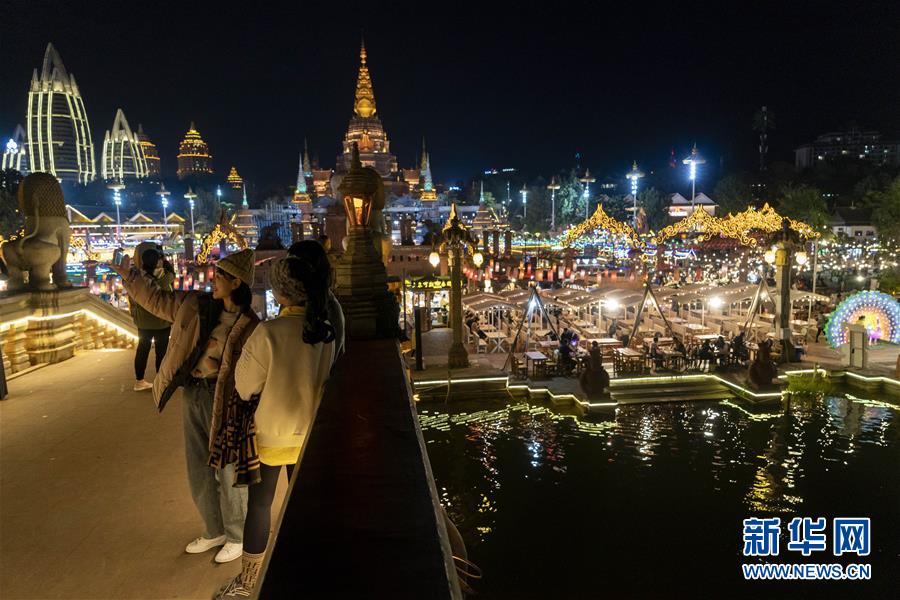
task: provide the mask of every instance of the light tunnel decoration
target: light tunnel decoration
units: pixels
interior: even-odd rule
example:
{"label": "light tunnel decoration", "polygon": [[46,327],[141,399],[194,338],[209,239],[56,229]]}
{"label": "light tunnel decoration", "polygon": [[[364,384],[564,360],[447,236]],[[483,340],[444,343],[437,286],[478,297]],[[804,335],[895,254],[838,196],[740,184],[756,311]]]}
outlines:
{"label": "light tunnel decoration", "polygon": [[642,249],[646,248],[646,244],[629,224],[616,220],[605,213],[601,203],[592,216],[583,222],[568,229],[562,240],[563,246],[568,247],[572,245],[574,241],[587,234],[599,229],[614,235],[623,236],[633,248]]}
{"label": "light tunnel decoration", "polygon": [[234,215],[230,220],[226,220],[224,212],[220,221],[208,235],[202,241],[200,250],[196,258],[197,264],[204,264],[208,262],[210,254],[214,248],[220,241],[225,240],[233,242],[241,249],[246,249],[248,245],[245,239],[233,224],[235,219]]}
{"label": "light tunnel decoration", "polygon": [[881,340],[893,343],[900,344],[900,303],[890,295],[875,291],[863,291],[852,295],[840,303],[830,318],[825,329],[826,337],[831,347],[835,348],[848,343],[848,326],[856,323],[862,318],[869,335],[870,342]]}

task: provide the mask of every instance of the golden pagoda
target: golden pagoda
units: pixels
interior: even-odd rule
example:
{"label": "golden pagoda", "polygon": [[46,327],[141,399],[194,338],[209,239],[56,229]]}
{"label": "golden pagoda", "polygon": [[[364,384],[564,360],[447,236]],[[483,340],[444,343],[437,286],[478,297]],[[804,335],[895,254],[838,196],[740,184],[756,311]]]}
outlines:
{"label": "golden pagoda", "polygon": [[336,161],[336,171],[341,174],[350,171],[352,147],[355,143],[358,148],[361,164],[375,169],[388,186],[398,182],[402,192],[403,183],[398,181],[398,163],[396,157],[390,153],[390,143],[378,116],[371,77],[367,65],[367,53],[363,41],[360,51],[360,62],[353,108],[355,114],[351,119],[342,145],[343,151]]}
{"label": "golden pagoda", "polygon": [[237,171],[235,166],[232,166],[226,180],[233,190],[241,190],[243,186],[243,180]]}
{"label": "golden pagoda", "polygon": [[207,145],[195,127],[192,121],[190,127],[179,147],[179,152],[177,156],[177,175],[180,180],[192,175],[213,174],[212,158]]}

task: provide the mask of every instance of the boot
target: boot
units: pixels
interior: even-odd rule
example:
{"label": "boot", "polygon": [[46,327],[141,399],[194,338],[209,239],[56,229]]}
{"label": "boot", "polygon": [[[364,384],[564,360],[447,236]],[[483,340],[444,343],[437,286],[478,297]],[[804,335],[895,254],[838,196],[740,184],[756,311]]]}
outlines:
{"label": "boot", "polygon": [[215,596],[215,600],[238,598],[248,598],[251,596],[258,579],[265,553],[253,554],[244,552],[242,556],[242,573],[235,577],[223,586]]}

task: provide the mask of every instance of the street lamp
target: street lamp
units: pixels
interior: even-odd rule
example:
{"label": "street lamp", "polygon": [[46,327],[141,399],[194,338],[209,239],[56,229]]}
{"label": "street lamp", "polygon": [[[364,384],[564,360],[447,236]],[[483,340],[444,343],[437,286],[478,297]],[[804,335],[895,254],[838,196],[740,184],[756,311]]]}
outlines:
{"label": "street lamp", "polygon": [[551,231],[556,231],[555,222],[555,194],[557,190],[561,187],[554,175],[551,180],[550,184],[548,184],[547,189],[551,190]]}
{"label": "street lamp", "polygon": [[194,214],[196,194],[192,192],[190,186],[186,194],[185,192],[184,198],[188,200],[190,212],[191,226],[191,237],[193,238],[195,235]]}
{"label": "street lamp", "polygon": [[527,218],[527,196],[528,192],[527,188],[525,184],[523,184],[523,188],[519,191],[522,196],[523,212],[523,219]]}
{"label": "street lamp", "polygon": [[109,189],[113,190],[114,198],[114,202],[116,209],[116,221],[117,225],[116,234],[117,243],[121,244],[121,233],[120,212],[121,200],[120,191],[124,189],[125,186],[120,178],[107,186]]}
{"label": "street lamp", "polygon": [[461,270],[462,256],[462,250],[465,248],[472,252],[475,263],[483,262],[483,257],[480,252],[476,252],[475,242],[468,229],[459,218],[456,204],[453,202],[447,221],[440,234],[440,243],[436,251],[431,253],[429,260],[434,267],[439,261],[438,252],[447,252],[449,261],[451,282],[450,313],[450,320],[452,331],[452,342],[448,354],[448,368],[463,368],[469,365],[468,354],[462,340]]}
{"label": "street lamp", "polygon": [[705,159],[700,156],[695,142],[691,154],[691,155],[683,160],[683,164],[689,165],[690,170],[690,174],[689,174],[692,185],[691,207],[694,208],[696,175],[697,171],[696,167],[706,163]]}
{"label": "street lamp", "polygon": [[168,197],[170,193],[165,187],[164,183],[160,183],[160,190],[155,193],[160,197],[163,210],[163,221],[165,232],[165,237],[168,238],[168,226],[167,217]]}
{"label": "street lamp", "polygon": [[589,169],[586,169],[585,176],[578,180],[585,185],[584,193],[583,194],[585,201],[585,218],[587,219],[589,216],[590,192],[589,185],[597,180],[591,175]]}
{"label": "street lamp", "polygon": [[633,162],[632,170],[628,173],[627,177],[630,181],[631,185],[631,192],[633,199],[633,228],[637,231],[637,222],[638,200],[637,196],[639,179],[645,176],[643,172],[639,170],[636,161]]}

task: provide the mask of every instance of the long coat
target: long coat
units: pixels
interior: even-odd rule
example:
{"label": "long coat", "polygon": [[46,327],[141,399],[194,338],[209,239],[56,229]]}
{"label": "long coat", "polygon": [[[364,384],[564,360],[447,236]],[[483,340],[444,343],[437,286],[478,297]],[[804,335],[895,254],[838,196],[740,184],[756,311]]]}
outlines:
{"label": "long coat", "polygon": [[[165,291],[158,288],[150,277],[133,268],[123,280],[123,285],[135,301],[157,317],[173,322],[168,349],[153,384],[153,398],[160,412],[175,390],[186,383],[207,339],[201,339],[201,332],[208,339],[209,332],[216,324],[222,309],[222,302],[215,300],[207,293],[192,291]],[[216,437],[223,424],[226,400],[234,392],[234,369],[245,342],[260,321],[248,307],[237,319],[227,338],[215,387],[213,411],[209,434],[209,448],[212,452]]]}

